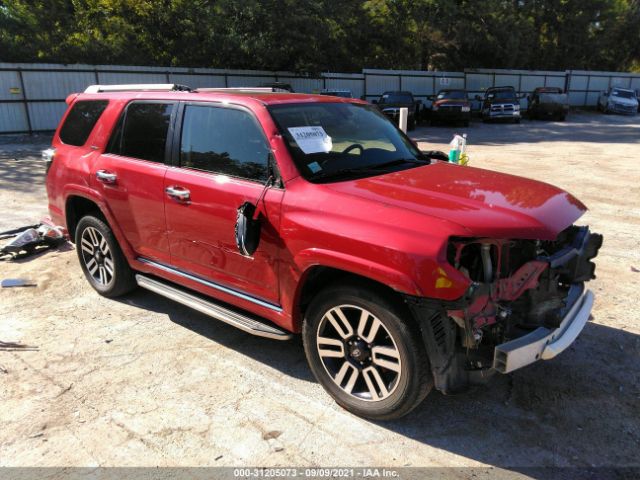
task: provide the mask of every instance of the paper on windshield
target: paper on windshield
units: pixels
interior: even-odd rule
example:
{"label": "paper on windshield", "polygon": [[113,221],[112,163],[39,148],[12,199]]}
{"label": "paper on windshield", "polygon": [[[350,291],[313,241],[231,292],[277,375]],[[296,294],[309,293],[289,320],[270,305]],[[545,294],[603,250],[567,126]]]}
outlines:
{"label": "paper on windshield", "polygon": [[320,153],[326,153],[332,150],[332,139],[327,134],[321,126],[305,126],[303,127],[292,127],[288,129],[297,144],[305,154]]}

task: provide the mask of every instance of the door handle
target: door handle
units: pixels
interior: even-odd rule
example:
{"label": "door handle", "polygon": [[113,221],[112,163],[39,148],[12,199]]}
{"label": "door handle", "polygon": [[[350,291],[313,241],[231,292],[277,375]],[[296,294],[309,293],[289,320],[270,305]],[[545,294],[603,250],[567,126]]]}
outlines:
{"label": "door handle", "polygon": [[190,200],[190,191],[182,187],[174,186],[170,186],[165,189],[165,191],[169,197],[173,198],[179,201],[186,202]]}
{"label": "door handle", "polygon": [[115,184],[117,179],[117,175],[114,173],[109,172],[105,170],[98,170],[96,173],[96,178],[103,183],[108,184]]}

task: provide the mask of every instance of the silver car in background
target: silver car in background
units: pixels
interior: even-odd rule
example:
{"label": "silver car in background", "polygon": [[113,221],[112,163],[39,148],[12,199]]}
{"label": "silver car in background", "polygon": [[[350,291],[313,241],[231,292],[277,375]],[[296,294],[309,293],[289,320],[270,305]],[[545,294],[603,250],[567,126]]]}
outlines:
{"label": "silver car in background", "polygon": [[634,115],[638,112],[638,100],[635,91],[617,87],[613,87],[608,90],[603,92],[599,97],[597,106],[598,110],[608,113],[616,113]]}

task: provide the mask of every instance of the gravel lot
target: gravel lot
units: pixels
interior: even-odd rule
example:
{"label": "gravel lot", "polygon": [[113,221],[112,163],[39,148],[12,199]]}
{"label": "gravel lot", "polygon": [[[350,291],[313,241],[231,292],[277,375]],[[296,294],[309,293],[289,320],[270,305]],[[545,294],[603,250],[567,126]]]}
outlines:
{"label": "gravel lot", "polygon": [[[468,131],[472,164],[553,183],[572,192],[591,209],[581,221],[606,236],[598,261],[597,279],[590,284],[597,297],[592,320],[574,345],[552,362],[539,363],[458,396],[446,397],[435,391],[414,413],[396,422],[374,423],[354,417],[336,406],[311,376],[299,338],[287,344],[254,337],[143,290],[116,301],[99,297],[85,280],[71,246],[16,263],[0,262],[0,278],[25,277],[38,281],[37,289],[0,289],[0,340],[34,346],[28,351],[0,350],[0,466],[292,466],[415,466],[458,467],[448,475],[464,478],[472,474],[460,467],[480,467],[487,472],[517,473],[527,466],[640,466],[640,161],[640,119],[576,112],[564,123],[523,121],[521,125],[488,125],[474,122]],[[0,137],[0,230],[37,222],[47,211],[39,149],[47,147],[47,136],[35,137]],[[444,149],[456,128],[428,127],[411,132],[425,149]]]}

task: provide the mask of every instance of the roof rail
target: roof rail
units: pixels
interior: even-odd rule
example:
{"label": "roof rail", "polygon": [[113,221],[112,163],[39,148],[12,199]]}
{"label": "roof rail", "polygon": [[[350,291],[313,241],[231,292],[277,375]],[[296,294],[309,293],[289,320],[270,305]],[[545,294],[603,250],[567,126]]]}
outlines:
{"label": "roof rail", "polygon": [[223,92],[236,93],[271,93],[275,92],[280,93],[290,93],[288,90],[276,87],[218,87],[210,87],[206,88],[197,88],[194,92],[218,92],[225,93]]}
{"label": "roof rail", "polygon": [[178,84],[123,84],[121,85],[91,85],[86,88],[84,93],[97,93],[110,92],[133,91],[191,91],[191,88],[187,86]]}

